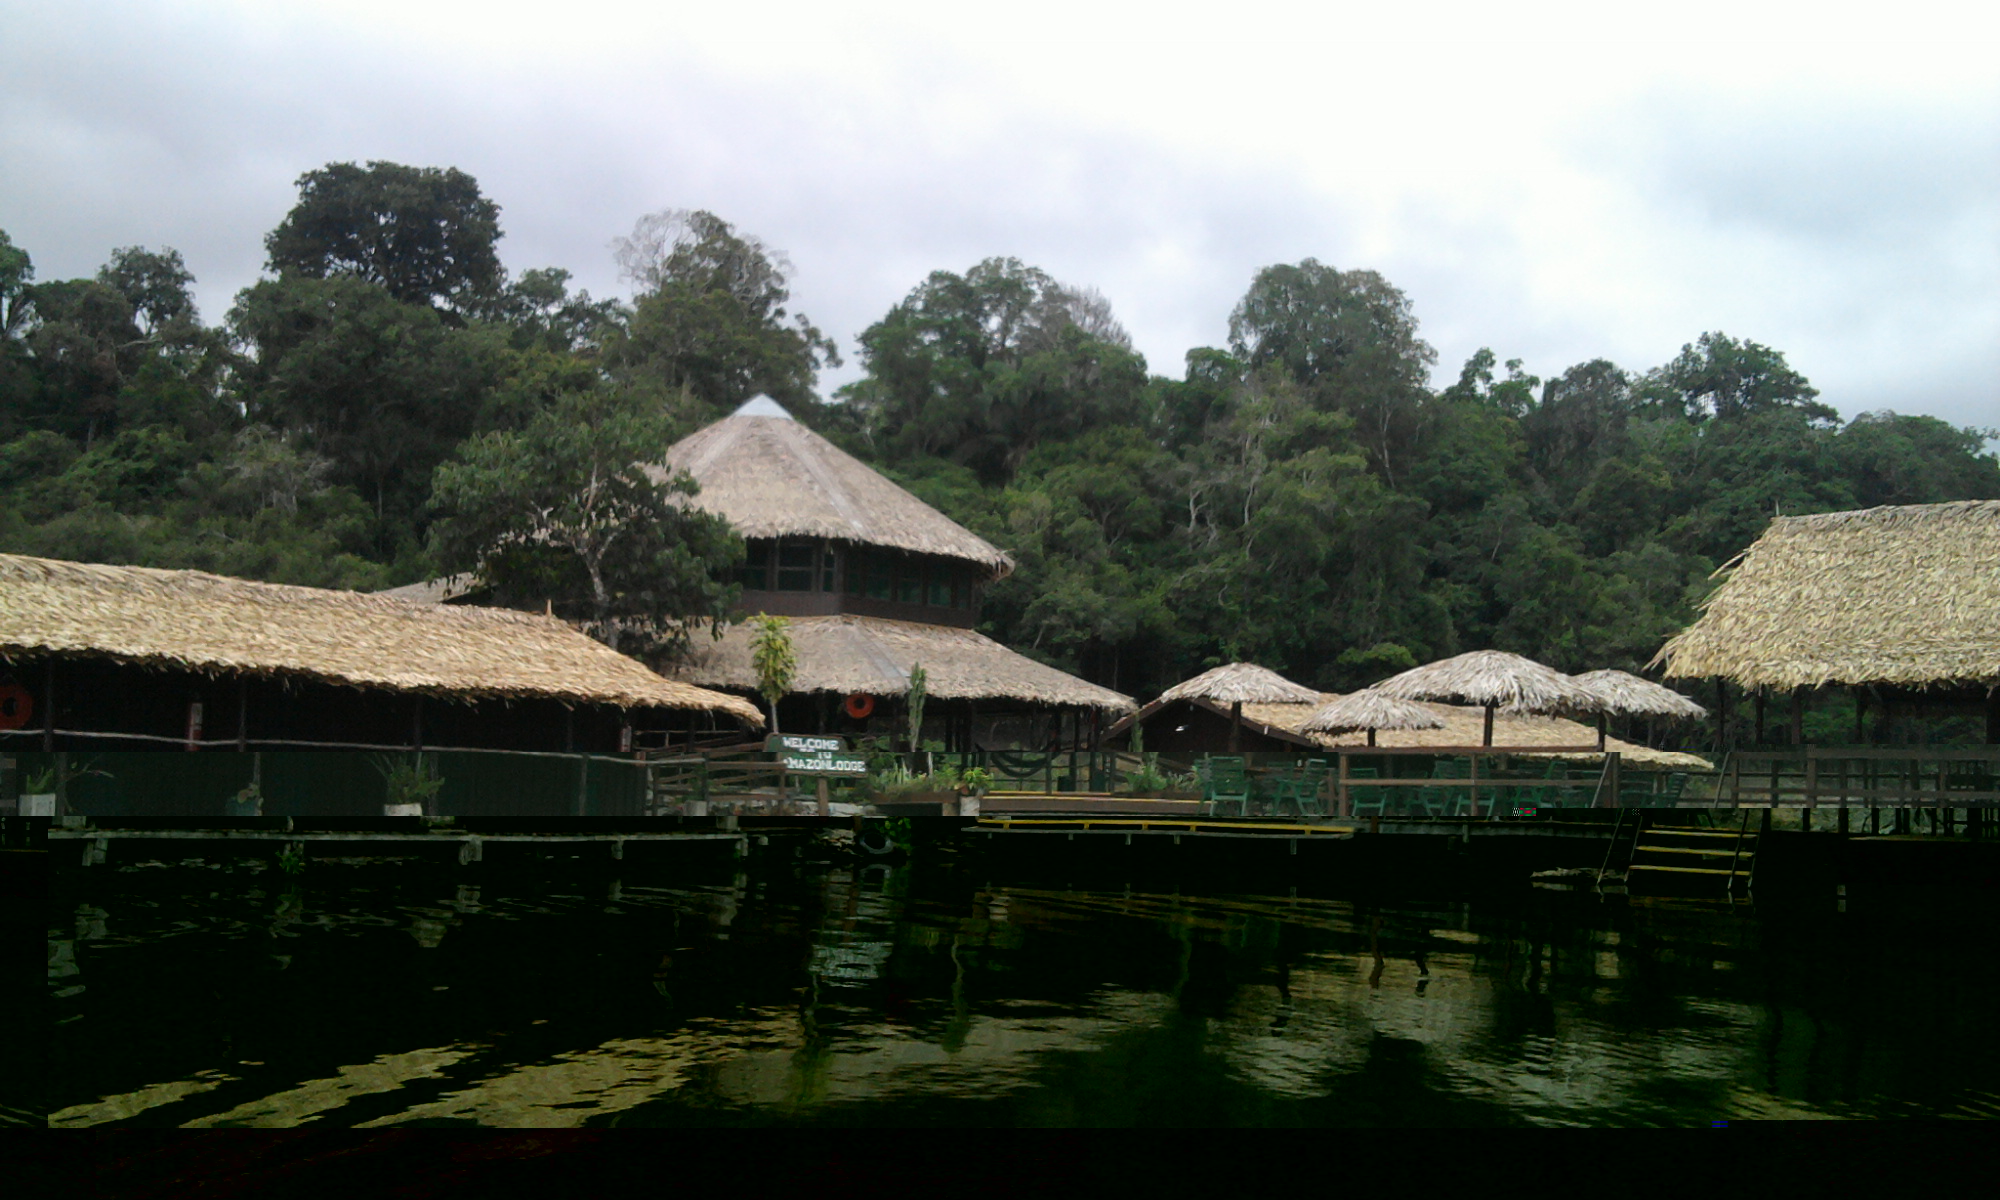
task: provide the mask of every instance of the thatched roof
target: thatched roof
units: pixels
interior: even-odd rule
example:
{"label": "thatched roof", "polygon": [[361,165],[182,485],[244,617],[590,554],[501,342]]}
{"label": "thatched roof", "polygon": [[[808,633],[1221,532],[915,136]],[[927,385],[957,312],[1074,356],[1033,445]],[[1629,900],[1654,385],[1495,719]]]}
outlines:
{"label": "thatched roof", "polygon": [[1310,702],[1316,700],[1320,693],[1289,680],[1266,668],[1249,663],[1233,663],[1217,667],[1167,689],[1158,698],[1165,702],[1200,698],[1227,704]]}
{"label": "thatched roof", "polygon": [[1596,694],[1563,673],[1524,657],[1501,651],[1483,650],[1470,652],[1408,670],[1374,685],[1374,689],[1396,699],[1499,706],[1514,714],[1600,712],[1604,703]]}
{"label": "thatched roof", "polygon": [[552,618],[507,610],[411,603],[376,595],[260,583],[197,572],[77,563],[0,554],[0,656],[81,655],[156,668],[287,677],[457,699],[540,698],[576,703],[721,711],[761,725],[757,709],[737,698],[671,681]]}
{"label": "thatched roof", "polygon": [[1443,728],[1445,720],[1429,708],[1416,702],[1396,699],[1373,689],[1365,689],[1328,702],[1315,708],[1299,727],[1302,733],[1335,733],[1372,730],[1402,730]]}
{"label": "thatched roof", "polygon": [[1707,710],[1692,700],[1673,690],[1623,671],[1605,669],[1578,674],[1572,677],[1599,695],[1606,703],[1606,712],[1616,715],[1689,719],[1699,719],[1707,716]]}
{"label": "thatched roof", "polygon": [[1664,646],[1654,662],[1664,662],[1667,678],[1724,677],[1749,687],[1789,688],[1833,684],[1949,685],[2000,684],[2000,501],[1988,500],[1777,517],[1736,563],[1716,572],[1727,579],[1706,601],[1700,619]]}
{"label": "thatched roof", "polygon": [[798,422],[767,397],[757,397],[733,414],[681,440],[666,451],[664,466],[648,469],[657,480],[684,469],[701,484],[693,503],[726,518],[745,538],[818,537],[972,562],[997,578],[1012,573],[1013,559]]}
{"label": "thatched roof", "polygon": [[[1378,748],[1465,747],[1480,746],[1483,730],[1484,708],[1422,702],[1418,704],[1442,720],[1442,725],[1436,729],[1384,731],[1377,735]],[[1495,715],[1493,745],[1501,750],[1542,746],[1584,747],[1596,745],[1597,730],[1561,717],[1510,714],[1503,711]],[[1245,705],[1243,717],[1274,730],[1286,730],[1323,747],[1365,746],[1366,734],[1359,731],[1340,734],[1310,733],[1303,728],[1315,711],[1340,697],[1329,693],[1313,704]],[[1657,750],[1608,737],[1605,749],[1620,753],[1623,762],[1648,769],[1712,771],[1709,761],[1697,755]],[[1594,751],[1571,751],[1549,756],[1574,761],[1600,761],[1602,756]]]}
{"label": "thatched roof", "polygon": [[[902,696],[907,690],[911,667],[924,666],[928,696],[940,699],[1011,700],[1046,706],[1094,708],[1122,714],[1136,707],[1132,699],[1029,659],[972,630],[845,614],[788,618],[797,663],[793,692]],[[663,667],[670,676],[703,686],[754,692],[758,681],[751,663],[751,628],[745,623],[730,627],[719,641],[699,636],[685,661]]]}

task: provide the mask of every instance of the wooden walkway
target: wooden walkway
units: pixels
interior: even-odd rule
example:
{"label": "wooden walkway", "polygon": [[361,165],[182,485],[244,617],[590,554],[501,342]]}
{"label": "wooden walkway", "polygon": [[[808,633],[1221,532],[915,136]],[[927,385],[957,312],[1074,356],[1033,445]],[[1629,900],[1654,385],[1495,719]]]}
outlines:
{"label": "wooden walkway", "polygon": [[559,833],[477,833],[448,829],[420,832],[380,831],[296,831],[245,829],[103,829],[87,828],[50,828],[45,835],[50,843],[80,843],[83,867],[104,863],[112,842],[213,842],[278,844],[303,856],[309,844],[373,847],[388,855],[422,846],[456,846],[459,864],[483,862],[485,847],[490,844],[548,846],[586,844],[606,847],[611,861],[623,860],[627,843],[675,843],[732,842],[739,857],[747,852],[752,833],[746,831]]}

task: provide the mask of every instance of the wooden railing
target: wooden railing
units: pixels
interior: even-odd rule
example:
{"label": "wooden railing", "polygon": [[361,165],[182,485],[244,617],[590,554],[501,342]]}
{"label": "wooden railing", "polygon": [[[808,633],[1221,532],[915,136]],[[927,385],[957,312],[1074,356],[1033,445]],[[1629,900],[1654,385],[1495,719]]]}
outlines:
{"label": "wooden railing", "polygon": [[1734,751],[1722,765],[1717,787],[1717,801],[1720,805],[1886,807],[1980,807],[2000,804],[2000,746],[1952,747],[1804,747],[1773,751]]}

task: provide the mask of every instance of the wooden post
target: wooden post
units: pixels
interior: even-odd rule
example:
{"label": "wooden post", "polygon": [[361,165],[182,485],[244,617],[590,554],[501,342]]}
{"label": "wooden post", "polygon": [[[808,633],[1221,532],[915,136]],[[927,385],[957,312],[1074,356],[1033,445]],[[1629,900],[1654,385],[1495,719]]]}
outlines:
{"label": "wooden post", "polygon": [[419,694],[414,697],[412,712],[412,745],[414,751],[421,753],[423,746],[422,708],[423,696]]}
{"label": "wooden post", "polygon": [[1851,688],[1854,704],[1853,743],[1859,745],[1866,742],[1865,717],[1867,708],[1868,692],[1864,686],[1856,685]]}
{"label": "wooden post", "polygon": [[1597,720],[1597,748],[1601,753],[1606,749],[1607,739],[1607,714],[1599,712]]}
{"label": "wooden post", "polygon": [[51,657],[45,661],[43,724],[42,750],[51,753],[54,749],[54,733],[56,698],[55,691],[55,659]]}
{"label": "wooden post", "polygon": [[1608,752],[1606,756],[1607,760],[1612,807],[1622,807],[1621,782],[1621,756],[1619,752]]}
{"label": "wooden post", "polygon": [[1233,755],[1239,754],[1242,706],[1241,702],[1232,703],[1230,728],[1228,740],[1228,754]]}
{"label": "wooden post", "polygon": [[238,715],[237,748],[239,753],[247,751],[247,678],[239,675],[238,684]]}
{"label": "wooden post", "polygon": [[1480,755],[1476,753],[1470,756],[1469,793],[1469,814],[1471,818],[1477,819],[1479,815],[1479,789],[1478,784]]}
{"label": "wooden post", "polygon": [[1986,709],[1986,730],[1985,739],[1988,744],[2000,744],[2000,688],[1990,688],[1987,698]]}
{"label": "wooden post", "polygon": [[1482,746],[1492,746],[1495,705],[1487,703],[1484,707]]}
{"label": "wooden post", "polygon": [[1727,739],[1728,716],[1726,686],[1726,680],[1718,675],[1715,680],[1716,749],[1718,753],[1728,750]]}
{"label": "wooden post", "polygon": [[[1343,818],[1351,817],[1352,813],[1349,785],[1349,754],[1344,750],[1338,752],[1338,783],[1337,812]],[[1374,731],[1370,730],[1371,744]]]}
{"label": "wooden post", "polygon": [[1791,741],[1794,746],[1803,746],[1803,712],[1805,704],[1806,689],[1802,686],[1793,689],[1791,715]]}
{"label": "wooden post", "polygon": [[1760,748],[1766,746],[1766,689],[1760,685],[1755,691],[1753,699],[1753,725],[1754,745]]}
{"label": "wooden post", "polygon": [[202,701],[192,700],[188,706],[185,733],[185,749],[190,752],[196,751],[203,736],[204,710]]}
{"label": "wooden post", "polygon": [[819,816],[823,818],[828,816],[830,812],[829,782],[826,776],[822,775],[817,779],[816,788],[817,812]]}

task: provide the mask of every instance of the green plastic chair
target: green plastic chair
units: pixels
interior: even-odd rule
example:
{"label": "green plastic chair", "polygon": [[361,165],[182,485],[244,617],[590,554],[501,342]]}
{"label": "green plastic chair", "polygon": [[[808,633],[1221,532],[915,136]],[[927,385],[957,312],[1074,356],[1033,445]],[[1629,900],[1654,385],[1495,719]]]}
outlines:
{"label": "green plastic chair", "polygon": [[1247,816],[1251,797],[1251,787],[1244,761],[1241,757],[1211,757],[1206,760],[1208,769],[1205,784],[1205,803],[1210,813],[1219,813],[1224,804],[1237,804],[1240,815]]}
{"label": "green plastic chair", "polygon": [[1325,815],[1325,809],[1320,797],[1329,773],[1329,765],[1325,759],[1309,759],[1280,781],[1277,797],[1279,805],[1290,803],[1301,817],[1312,815]]}
{"label": "green plastic chair", "polygon": [[1353,781],[1379,779],[1377,768],[1350,767],[1348,775],[1350,797],[1353,816],[1383,816],[1386,802],[1386,794],[1390,789],[1375,787],[1365,787],[1355,786]]}

